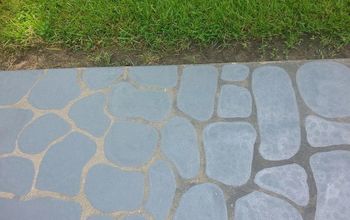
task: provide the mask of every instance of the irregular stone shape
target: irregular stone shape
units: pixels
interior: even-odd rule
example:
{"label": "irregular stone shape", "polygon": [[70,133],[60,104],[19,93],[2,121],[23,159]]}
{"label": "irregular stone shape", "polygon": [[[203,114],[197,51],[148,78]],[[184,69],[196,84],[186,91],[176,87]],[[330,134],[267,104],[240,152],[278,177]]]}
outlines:
{"label": "irregular stone shape", "polygon": [[43,71],[35,70],[27,70],[23,71],[5,71],[7,72],[0,71],[0,105],[8,105],[13,104],[17,102],[28,92],[42,72]]}
{"label": "irregular stone shape", "polygon": [[104,88],[112,84],[114,80],[115,80],[122,75],[124,70],[123,68],[109,67],[102,67],[104,68],[99,67],[95,67],[93,68],[88,68],[84,69],[83,79],[87,84],[90,89],[94,89],[95,90]]}
{"label": "irregular stone shape", "polygon": [[30,110],[18,109],[13,109],[9,108],[7,109],[0,109],[0,154],[12,152],[14,150],[17,137],[19,133],[24,126],[26,124],[30,121],[33,115],[33,114]]}
{"label": "irregular stone shape", "polygon": [[142,216],[136,215],[132,215],[134,216],[127,216],[122,219],[124,220],[144,220],[146,219]]}
{"label": "irregular stone shape", "polygon": [[221,79],[223,80],[230,81],[242,81],[246,79],[248,77],[249,73],[249,67],[245,65],[239,64],[227,64],[222,67]]}
{"label": "irregular stone shape", "polygon": [[350,124],[335,122],[328,121],[324,119],[320,118],[316,116],[307,116],[305,122],[305,126],[307,133],[307,139],[311,146],[316,147],[324,147],[334,145],[350,144]]}
{"label": "irregular stone shape", "polygon": [[77,81],[77,70],[73,69],[50,69],[45,77],[38,82],[32,90],[28,100],[34,107],[41,109],[60,109],[65,107],[68,103],[70,101],[79,96],[80,92],[80,88]]}
{"label": "irregular stone shape", "polygon": [[200,121],[204,121],[211,118],[214,110],[215,95],[217,87],[218,77],[218,73],[217,69],[213,66],[207,65],[201,65],[199,66],[188,66],[184,68],[179,90],[177,98],[177,105],[179,109],[193,118]]}
{"label": "irregular stone shape", "polygon": [[261,192],[253,192],[241,198],[236,201],[234,216],[234,220],[302,220],[300,213],[291,205],[287,202],[281,199],[273,197]]}
{"label": "irregular stone shape", "polygon": [[307,206],[309,199],[309,190],[307,182],[307,175],[304,169],[300,166],[296,164],[291,164],[269,168],[264,169],[257,173],[255,177],[254,182],[260,187],[282,195],[288,198],[296,203],[301,206]]}
{"label": "irregular stone shape", "polygon": [[177,67],[176,65],[172,65],[170,66],[158,66],[136,67],[131,67],[128,69],[129,77],[133,80],[139,83],[144,85],[157,86],[165,88],[175,87],[177,82]]}
{"label": "irregular stone shape", "polygon": [[218,110],[218,116],[221,117],[225,118],[240,117],[248,117],[251,115],[252,109],[252,98],[249,91],[245,88],[233,85],[224,85],[221,90],[219,99]]}
{"label": "irregular stone shape", "polygon": [[181,199],[178,207],[175,213],[174,220],[227,220],[227,210],[224,196],[222,190],[217,186],[213,184],[209,183],[206,183],[198,185],[192,187],[183,195]]}
{"label": "irregular stone shape", "polygon": [[198,147],[196,131],[193,126],[187,119],[180,117],[174,117],[162,128],[161,133],[162,138],[161,141],[161,148],[163,152],[175,165],[178,170],[180,175],[184,178],[193,178],[198,174],[200,166],[199,145]]}
{"label": "irregular stone shape", "polygon": [[33,219],[39,220],[43,219],[58,220],[79,220],[81,213],[81,208],[79,204],[74,202],[68,201],[57,200],[52,198],[45,197],[36,199],[24,201],[20,201],[16,199],[10,200],[4,199],[0,199],[0,211],[1,215],[0,219],[9,220],[26,220]]}
{"label": "irregular stone shape", "polygon": [[122,82],[115,86],[110,96],[110,100],[109,107],[111,113],[118,117],[141,117],[147,120],[154,121],[159,121],[163,119],[170,111],[171,105],[171,99],[169,95],[164,92],[152,91],[140,91],[135,88],[128,83]]}
{"label": "irregular stone shape", "polygon": [[19,147],[21,151],[26,153],[33,154],[39,153],[46,149],[49,143],[60,137],[68,132],[70,128],[69,124],[61,118],[55,114],[49,113],[42,116],[37,119],[27,126],[21,134],[18,141]]}
{"label": "irregular stone shape", "polygon": [[317,153],[311,156],[310,161],[311,168],[315,179],[317,190],[316,220],[331,220],[348,219],[350,215],[350,151],[342,151],[333,151],[329,152]]}
{"label": "irregular stone shape", "polygon": [[102,93],[98,93],[87,97],[80,100],[73,105],[68,115],[73,119],[75,123],[79,128],[84,129],[91,133],[92,135],[100,137],[104,134],[110,123],[110,119],[105,115],[104,110],[105,97]]}
{"label": "irregular stone shape", "polygon": [[254,145],[256,138],[256,131],[249,123],[241,122],[229,123],[231,122],[219,122],[210,124],[204,129],[203,136],[203,140],[205,149],[206,163],[206,173],[209,177],[228,185],[239,186],[247,182],[251,174],[251,166],[253,157]]}
{"label": "irregular stone shape", "polygon": [[146,210],[153,214],[156,220],[160,220],[167,219],[168,214],[172,204],[174,198],[176,187],[176,182],[175,177],[170,168],[164,161],[159,161],[152,165],[149,171],[149,197],[145,206]]}
{"label": "irregular stone shape", "polygon": [[91,216],[86,219],[88,220],[114,220],[114,218],[107,216],[100,216],[94,215],[96,216]]}
{"label": "irregular stone shape", "polygon": [[6,157],[4,158],[0,158],[0,192],[9,192],[19,196],[27,194],[31,188],[34,175],[34,168],[33,163],[29,160],[24,158],[18,157]]}
{"label": "irregular stone shape", "polygon": [[110,166],[100,164],[96,165],[90,169],[87,175],[85,187],[85,192],[89,201],[90,201],[95,208],[99,209],[104,212],[124,211],[128,211],[132,210],[137,209],[141,206],[143,198],[144,192],[144,177],[142,173],[129,171],[127,172],[121,170]]}
{"label": "irregular stone shape", "polygon": [[155,150],[157,144],[158,136],[157,131],[153,127],[143,124],[131,122],[120,122],[114,124],[107,135],[105,139],[105,154],[108,159],[113,162],[120,165],[127,166],[141,166],[149,160],[152,156]]}
{"label": "irregular stone shape", "polygon": [[256,69],[253,73],[252,86],[257,108],[258,122],[261,140],[259,151],[263,158],[270,160],[281,160],[288,159],[295,155],[299,149],[301,140],[300,133],[298,109],[294,92],[291,81],[286,71],[279,67],[269,66],[264,66]]}
{"label": "irregular stone shape", "polygon": [[297,84],[301,95],[307,106],[319,115],[330,118],[342,117],[346,117],[350,116],[350,95],[350,68],[342,64],[331,61],[313,61],[305,64],[298,69],[297,74]]}
{"label": "irregular stone shape", "polygon": [[76,195],[79,191],[81,174],[83,167],[90,159],[94,154],[96,150],[96,144],[85,136],[79,133],[72,133],[62,141],[52,146],[45,155],[41,163],[36,186],[38,189],[66,194],[71,196]]}

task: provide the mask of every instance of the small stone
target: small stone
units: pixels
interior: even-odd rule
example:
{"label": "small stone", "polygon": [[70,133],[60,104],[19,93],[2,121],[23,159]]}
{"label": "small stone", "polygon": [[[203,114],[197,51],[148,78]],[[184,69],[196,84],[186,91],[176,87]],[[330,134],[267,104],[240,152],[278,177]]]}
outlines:
{"label": "small stone", "polygon": [[209,183],[205,183],[191,187],[187,192],[185,192],[181,199],[178,207],[175,213],[174,220],[227,220],[227,210],[224,196],[222,190],[217,186],[213,184]]}
{"label": "small stone", "polygon": [[205,121],[211,118],[214,110],[215,96],[217,88],[218,77],[218,73],[217,69],[213,66],[207,65],[201,65],[199,66],[187,66],[184,68],[179,90],[177,98],[177,105],[179,109],[193,118],[200,121]]}
{"label": "small stone", "polygon": [[110,123],[110,119],[105,115],[104,110],[105,97],[102,93],[98,93],[84,98],[75,103],[71,108],[69,115],[73,120],[78,127],[86,130],[93,135],[99,137],[103,135],[107,129]]}
{"label": "small stone", "polygon": [[350,151],[334,151],[318,153],[311,156],[310,163],[313,175],[315,179],[317,189],[316,220],[331,220],[348,219],[350,215]]}
{"label": "small stone", "polygon": [[68,195],[73,196],[79,193],[81,172],[84,166],[94,154],[96,150],[96,144],[85,136],[79,133],[72,133],[62,141],[52,146],[46,153],[40,166],[36,187],[42,190],[51,191]]}
{"label": "small stone", "polygon": [[141,166],[147,162],[152,156],[155,151],[157,143],[158,137],[158,133],[153,127],[143,124],[131,122],[120,122],[114,124],[107,135],[105,139],[105,154],[108,159],[113,162],[119,165],[126,166]]}
{"label": "small stone", "polygon": [[307,139],[312,147],[325,147],[335,145],[346,145],[350,144],[350,124],[328,121],[319,117],[315,116],[307,116],[305,122],[305,126],[307,133]]}
{"label": "small stone", "polygon": [[222,67],[221,79],[223,80],[230,81],[242,81],[246,79],[248,77],[249,73],[249,67],[245,65],[239,64],[227,64]]}
{"label": "small stone", "polygon": [[0,212],[1,214],[0,219],[7,220],[49,220],[79,220],[81,216],[81,208],[79,204],[74,202],[68,201],[57,200],[52,198],[45,197],[41,198],[30,200],[21,201],[16,199],[11,200],[5,199],[0,199]]}
{"label": "small stone", "polygon": [[3,158],[0,158],[0,192],[9,192],[19,196],[27,194],[31,189],[32,184],[34,175],[34,168],[33,163],[29,160],[24,158],[18,157],[7,157]]}
{"label": "small stone", "polygon": [[144,191],[144,177],[142,173],[138,172],[128,171],[128,172],[109,166],[100,164],[96,165],[90,169],[87,175],[85,187],[85,192],[89,201],[91,202],[94,207],[104,212],[127,211],[134,210],[140,208],[143,199]]}
{"label": "small stone", "polygon": [[8,105],[13,104],[19,101],[30,89],[34,84],[35,82],[42,73],[42,71],[36,70],[25,70],[20,71],[0,71],[0,105]]}
{"label": "small stone", "polygon": [[18,141],[19,147],[22,152],[32,154],[36,154],[41,152],[46,149],[51,142],[67,133],[70,128],[69,124],[57,115],[52,113],[48,113],[38,118],[26,127],[20,136]]}
{"label": "small stone", "polygon": [[25,125],[26,124],[30,121],[33,115],[32,111],[28,110],[20,109],[15,109],[7,108],[5,109],[0,109],[0,154],[9,153],[13,151],[15,147],[15,143],[18,135],[19,133]]}
{"label": "small stone", "polygon": [[199,172],[200,164],[199,147],[197,141],[197,135],[195,129],[191,123],[187,119],[180,117],[174,117],[162,128],[161,133],[162,138],[161,141],[161,148],[163,152],[175,165],[178,170],[180,175],[184,178],[192,178],[196,176]]}
{"label": "small stone", "polygon": [[237,122],[233,123],[227,122],[210,123],[204,130],[203,135],[203,140],[205,149],[206,163],[206,173],[209,177],[228,185],[237,186],[245,184],[248,180],[251,174],[251,168],[253,157],[254,145],[256,138],[256,131],[250,124],[243,122]]}
{"label": "small stone", "polygon": [[73,69],[50,69],[43,79],[38,82],[32,90],[28,100],[34,107],[41,109],[61,109],[65,107],[69,102],[79,96],[80,92],[80,88],[77,81],[77,70]]}
{"label": "small stone", "polygon": [[104,88],[110,86],[114,81],[115,80],[122,75],[124,70],[123,68],[115,67],[96,67],[92,68],[88,68],[84,69],[83,79],[87,84],[90,89],[94,89],[95,90]]}
{"label": "small stone", "polygon": [[289,159],[297,153],[300,147],[301,139],[299,120],[299,114],[296,99],[290,78],[287,72],[283,68],[272,66],[264,66],[258,68],[253,72],[252,85],[253,93],[255,98],[257,110],[258,122],[261,140],[259,151],[263,158],[269,160],[282,160]]}
{"label": "small stone", "polygon": [[314,62],[309,62],[300,67],[297,72],[297,83],[300,93],[306,104],[309,108],[318,114],[327,118],[346,117],[350,116],[350,95],[350,68],[342,64],[331,61],[312,61]]}
{"label": "small stone", "polygon": [[118,84],[114,87],[110,96],[110,101],[109,108],[112,114],[118,117],[140,117],[150,121],[159,121],[163,119],[170,112],[171,104],[171,99],[169,95],[165,92],[153,91],[140,91],[134,88],[131,84],[124,82]]}
{"label": "small stone", "polygon": [[248,117],[251,115],[252,109],[252,98],[249,91],[245,88],[233,85],[224,85],[221,90],[218,107],[218,115],[219,117],[228,118],[239,117],[243,118]]}
{"label": "small stone", "polygon": [[96,216],[91,216],[86,219],[89,220],[114,220],[114,218],[112,217],[106,216],[102,216],[94,215]]}
{"label": "small stone", "polygon": [[128,69],[129,77],[133,80],[143,85],[156,86],[162,87],[165,88],[175,87],[177,82],[177,67],[176,65],[173,65],[169,66],[149,66],[131,67]]}
{"label": "small stone", "polygon": [[149,174],[149,197],[145,206],[146,210],[153,214],[155,220],[160,220],[167,219],[168,214],[174,199],[176,187],[176,182],[175,177],[170,168],[164,161],[158,161],[150,167]]}
{"label": "small stone", "polygon": [[236,220],[302,220],[300,213],[291,205],[287,202],[281,199],[273,197],[261,192],[253,192],[237,200],[235,205],[234,218]]}
{"label": "small stone", "polygon": [[146,219],[142,216],[136,215],[132,215],[134,216],[127,216],[122,219],[123,220],[144,220]]}
{"label": "small stone", "polygon": [[309,190],[307,182],[307,175],[304,169],[300,165],[294,164],[287,165],[268,168],[264,169],[260,171],[256,174],[254,182],[260,187],[282,195],[288,198],[296,203],[301,206],[307,206],[309,199]]}

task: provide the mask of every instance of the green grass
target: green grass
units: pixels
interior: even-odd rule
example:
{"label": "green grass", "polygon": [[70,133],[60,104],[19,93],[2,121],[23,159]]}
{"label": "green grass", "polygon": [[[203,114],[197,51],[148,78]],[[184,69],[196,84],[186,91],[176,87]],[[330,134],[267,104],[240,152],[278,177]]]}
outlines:
{"label": "green grass", "polygon": [[130,48],[149,48],[157,50],[186,48],[190,45],[225,45],[232,42],[268,42],[277,39],[283,42],[286,47],[292,47],[306,37],[319,40],[322,44],[339,46],[350,45],[350,0],[4,0],[0,1],[0,43],[6,47],[18,47],[22,48],[40,45],[58,45],[65,48],[86,50],[113,45]]}

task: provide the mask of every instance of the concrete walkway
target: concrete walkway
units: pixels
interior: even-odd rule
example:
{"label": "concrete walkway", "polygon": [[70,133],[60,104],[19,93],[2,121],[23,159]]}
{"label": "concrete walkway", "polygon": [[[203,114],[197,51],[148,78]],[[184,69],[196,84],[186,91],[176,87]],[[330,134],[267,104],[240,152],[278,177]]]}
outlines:
{"label": "concrete walkway", "polygon": [[161,220],[165,219],[186,220],[348,220],[350,215],[350,60],[204,65],[65,69],[7,72],[0,72],[0,220],[112,220]]}

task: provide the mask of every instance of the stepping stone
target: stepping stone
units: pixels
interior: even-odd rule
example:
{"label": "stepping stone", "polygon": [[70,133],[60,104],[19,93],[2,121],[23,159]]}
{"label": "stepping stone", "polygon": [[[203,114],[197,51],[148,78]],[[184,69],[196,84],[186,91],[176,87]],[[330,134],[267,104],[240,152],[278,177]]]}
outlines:
{"label": "stepping stone", "polygon": [[88,220],[116,220],[114,218],[107,216],[100,216],[94,215],[96,216],[91,216],[86,219]]}
{"label": "stepping stone", "polygon": [[124,70],[123,68],[107,67],[102,68],[100,67],[96,67],[94,68],[88,68],[84,69],[83,74],[83,79],[87,84],[89,88],[95,90],[104,88],[109,86],[117,79],[122,75]]}
{"label": "stepping stone", "polygon": [[133,216],[128,216],[123,218],[122,220],[147,220],[142,216],[135,215]]}
{"label": "stepping stone", "polygon": [[3,71],[0,71],[0,105],[8,105],[17,103],[32,87],[38,78],[43,72],[39,70],[23,70],[21,71],[11,71],[7,72]]}
{"label": "stepping stone", "polygon": [[297,220],[302,220],[300,213],[291,205],[285,201],[281,199],[273,197],[261,192],[253,192],[237,200],[235,205],[234,218],[236,220]]}
{"label": "stepping stone", "polygon": [[26,127],[19,137],[18,142],[19,147],[22,152],[30,154],[35,154],[40,153],[46,149],[51,142],[67,133],[70,129],[70,125],[65,121],[57,115],[52,113],[48,113],[38,118]]}
{"label": "stepping stone", "polygon": [[295,96],[291,81],[286,71],[280,67],[270,66],[264,66],[253,70],[252,87],[256,103],[259,129],[261,141],[259,151],[263,158],[269,160],[282,160],[289,159],[297,153],[300,147],[301,137],[299,123],[299,114]]}
{"label": "stepping stone", "polygon": [[46,153],[40,166],[36,187],[41,190],[56,192],[72,196],[76,195],[79,191],[80,185],[80,178],[83,167],[89,161],[96,151],[96,144],[85,136],[79,133],[72,133],[62,141],[52,146]]}
{"label": "stepping stone", "polygon": [[130,166],[135,167],[144,165],[148,160],[150,160],[155,151],[157,143],[158,137],[158,133],[153,127],[143,124],[131,122],[120,122],[114,124],[107,135],[105,139],[105,144],[104,148],[106,157],[111,161],[119,165],[126,166]]}
{"label": "stepping stone", "polygon": [[280,194],[286,197],[301,206],[306,206],[309,201],[309,188],[307,182],[307,175],[304,169],[300,165],[294,164],[290,164],[288,165],[278,166],[264,169],[260,171],[256,174],[254,182],[259,186],[264,189]]}
{"label": "stepping stone", "polygon": [[227,210],[224,196],[222,190],[217,186],[213,184],[209,183],[205,183],[191,187],[187,192],[185,192],[181,199],[178,207],[175,213],[174,220],[228,220],[227,214]]}
{"label": "stepping stone", "polygon": [[328,121],[324,119],[320,118],[316,116],[307,116],[305,122],[305,126],[307,133],[307,139],[309,143],[312,147],[325,147],[335,145],[346,145],[350,144],[350,124],[337,122]]}
{"label": "stepping stone", "polygon": [[240,117],[243,118],[248,117],[251,115],[252,109],[252,98],[249,91],[245,88],[233,85],[224,85],[221,90],[217,112],[219,117],[228,118]]}
{"label": "stepping stone", "polygon": [[222,69],[221,78],[222,80],[229,81],[242,81],[246,79],[249,75],[249,71],[250,71],[248,66],[240,64],[225,64],[227,65],[223,65]]}
{"label": "stepping stone", "polygon": [[34,175],[34,166],[31,160],[19,157],[6,157],[4,158],[0,158],[0,192],[7,192],[12,193],[19,196],[27,194],[31,189],[33,181]]}
{"label": "stepping stone", "polygon": [[316,216],[315,220],[332,220],[347,219],[350,215],[350,152],[338,150],[329,152],[317,153],[311,156],[310,161],[311,168],[315,179],[317,190],[317,195]]}
{"label": "stepping stone", "polygon": [[127,211],[134,210],[140,208],[143,199],[144,191],[144,178],[143,174],[139,172],[125,171],[109,166],[100,164],[96,165],[90,169],[87,175],[85,186],[85,192],[88,199],[94,207],[104,212]]}
{"label": "stepping stone", "polygon": [[164,88],[168,88],[175,87],[177,83],[177,66],[173,65],[175,66],[150,66],[146,68],[141,66],[139,67],[130,67],[128,70],[128,74],[131,80],[135,81],[141,84],[142,85],[152,86],[156,86]]}
{"label": "stepping stone", "polygon": [[237,186],[245,184],[248,180],[251,174],[251,168],[253,157],[254,144],[256,139],[256,133],[254,128],[250,124],[243,122],[237,122],[233,123],[227,122],[210,123],[204,130],[203,135],[203,140],[205,149],[206,163],[206,173],[209,177],[228,185]]}
{"label": "stepping stone", "polygon": [[217,88],[218,76],[218,71],[214,66],[204,65],[199,66],[187,66],[184,68],[179,90],[177,98],[177,106],[179,109],[193,118],[200,121],[205,121],[211,118],[214,110],[215,96]]}
{"label": "stepping stone", "polygon": [[309,62],[300,67],[297,72],[297,84],[301,95],[308,107],[316,113],[327,118],[346,117],[350,116],[350,95],[350,68],[342,64],[331,61],[315,61],[313,62]]}
{"label": "stepping stone", "polygon": [[174,117],[162,128],[161,133],[161,147],[162,151],[175,165],[179,173],[182,177],[187,179],[195,177],[199,173],[200,164],[199,147],[197,141],[197,136],[196,131],[192,124],[186,119],[181,117]]}
{"label": "stepping stone", "polygon": [[38,82],[32,90],[28,100],[34,107],[41,109],[61,109],[65,107],[68,103],[79,96],[80,92],[80,88],[78,84],[77,77],[77,70],[73,69],[52,69]]}

